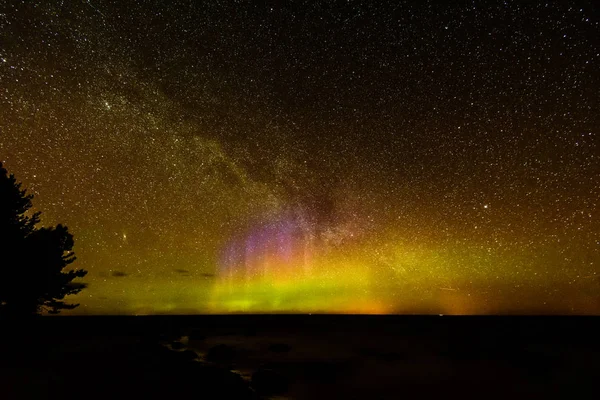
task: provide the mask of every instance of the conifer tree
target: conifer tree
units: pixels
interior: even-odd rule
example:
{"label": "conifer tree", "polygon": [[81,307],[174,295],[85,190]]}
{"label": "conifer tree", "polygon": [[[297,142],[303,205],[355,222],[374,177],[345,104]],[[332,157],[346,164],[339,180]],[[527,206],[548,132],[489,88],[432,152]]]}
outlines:
{"label": "conifer tree", "polygon": [[30,213],[33,195],[27,193],[16,180],[13,174],[9,174],[0,162],[0,314],[12,316],[39,314],[45,311],[56,314],[62,310],[75,308],[79,304],[68,304],[63,300],[66,296],[80,292],[87,285],[83,283],[71,282],[76,278],[85,276],[87,272],[81,269],[62,272],[66,267],[75,261],[75,256],[72,250],[74,241],[66,226],[60,225],[48,228],[35,226],[40,222],[40,212]]}

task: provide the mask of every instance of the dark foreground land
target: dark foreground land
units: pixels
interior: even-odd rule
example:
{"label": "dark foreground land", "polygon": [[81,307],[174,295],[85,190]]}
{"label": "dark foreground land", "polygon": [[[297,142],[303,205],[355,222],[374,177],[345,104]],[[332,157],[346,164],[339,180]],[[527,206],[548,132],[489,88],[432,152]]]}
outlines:
{"label": "dark foreground land", "polygon": [[600,317],[445,317],[421,316],[241,315],[232,316],[96,317],[44,317],[32,321],[2,322],[0,352],[0,398],[5,399],[122,399],[141,398],[176,399],[237,399],[270,398],[325,399],[478,398],[563,398],[567,399],[600,398]]}

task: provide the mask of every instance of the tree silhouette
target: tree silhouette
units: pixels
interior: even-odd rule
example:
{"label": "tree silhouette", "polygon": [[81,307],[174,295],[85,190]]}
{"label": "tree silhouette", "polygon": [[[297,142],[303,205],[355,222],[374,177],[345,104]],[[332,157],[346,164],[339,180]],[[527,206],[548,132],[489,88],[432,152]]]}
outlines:
{"label": "tree silhouette", "polygon": [[0,314],[14,316],[38,314],[44,311],[55,314],[59,313],[62,309],[73,309],[79,305],[64,303],[65,296],[78,293],[87,286],[83,283],[71,282],[76,278],[85,276],[87,272],[81,269],[62,272],[65,267],[76,260],[72,249],[74,241],[66,226],[46,227],[39,228],[35,227],[40,221],[40,212],[30,213],[33,195],[27,194],[25,189],[21,189],[21,183],[17,183],[13,174],[9,174],[0,162]]}

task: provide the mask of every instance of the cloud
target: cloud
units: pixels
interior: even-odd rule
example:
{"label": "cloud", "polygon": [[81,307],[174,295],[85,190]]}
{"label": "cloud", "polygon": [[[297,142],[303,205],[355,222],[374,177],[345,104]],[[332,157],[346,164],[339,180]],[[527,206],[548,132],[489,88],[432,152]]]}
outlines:
{"label": "cloud", "polygon": [[112,271],[111,272],[111,276],[116,277],[124,277],[128,276],[128,274],[124,272],[116,270]]}
{"label": "cloud", "polygon": [[[188,276],[190,275],[190,271],[185,269],[181,269],[177,268],[178,269],[174,269],[173,271],[179,274]],[[208,279],[210,278],[214,278],[216,275],[214,273],[210,273],[202,272],[204,273],[199,273],[200,276]]]}
{"label": "cloud", "polygon": [[184,269],[180,269],[176,268],[178,269],[174,269],[174,272],[181,274],[189,274],[189,271]]}

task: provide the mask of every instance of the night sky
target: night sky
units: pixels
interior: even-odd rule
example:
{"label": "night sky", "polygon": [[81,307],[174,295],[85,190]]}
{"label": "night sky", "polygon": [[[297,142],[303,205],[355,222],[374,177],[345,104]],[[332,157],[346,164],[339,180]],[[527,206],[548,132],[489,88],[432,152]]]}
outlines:
{"label": "night sky", "polygon": [[600,314],[600,68],[600,14],[596,2],[407,2],[345,1],[341,2],[149,1],[7,1],[0,4],[0,160],[33,194],[44,225],[66,224],[75,237],[76,267],[87,269],[89,287],[71,300],[82,303],[75,313],[125,313],[319,312],[485,314],[504,313]]}

